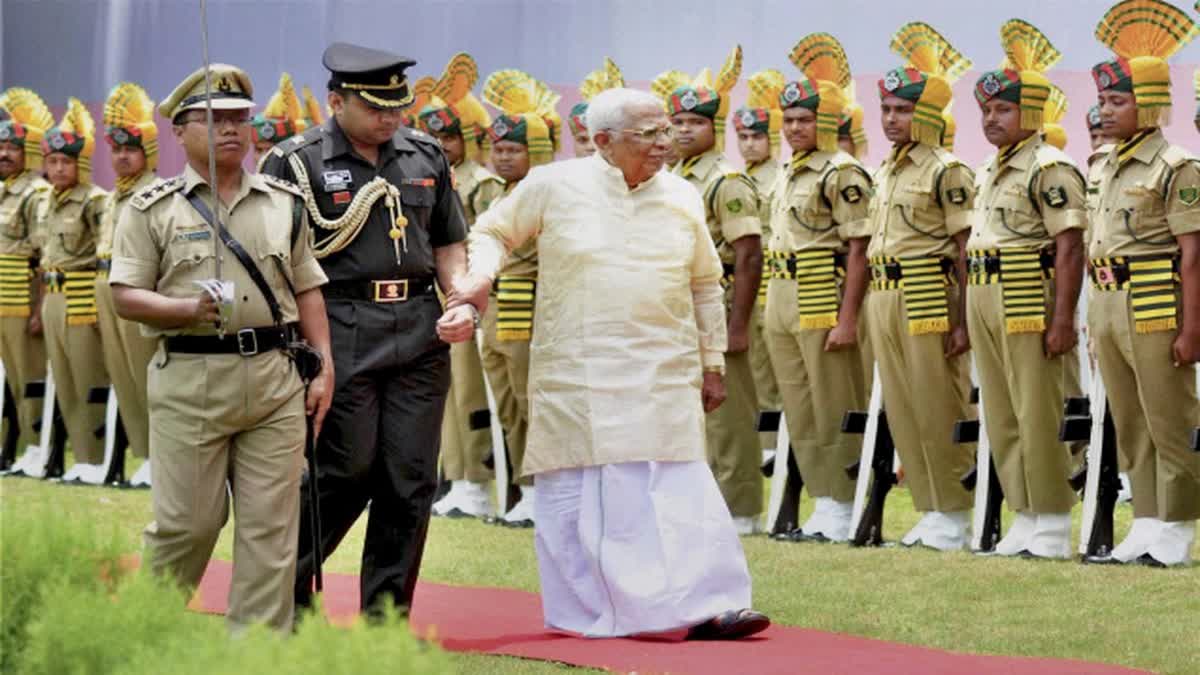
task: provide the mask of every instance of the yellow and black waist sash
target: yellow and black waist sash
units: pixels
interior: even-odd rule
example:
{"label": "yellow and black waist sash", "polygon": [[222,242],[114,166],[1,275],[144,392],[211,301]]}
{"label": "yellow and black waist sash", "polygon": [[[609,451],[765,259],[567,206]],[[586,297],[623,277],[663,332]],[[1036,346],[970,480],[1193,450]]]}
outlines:
{"label": "yellow and black waist sash", "polygon": [[501,341],[530,341],[532,333],[535,296],[537,282],[535,278],[510,276],[501,276],[496,280],[495,289],[497,305],[497,329],[496,340]]}
{"label": "yellow and black waist sash", "polygon": [[67,314],[67,325],[94,325],[97,321],[97,311],[95,297],[95,282],[98,274],[95,269],[74,270],[68,271],[53,269],[46,271],[43,278],[49,293],[62,293],[66,296]]}
{"label": "yellow and black waist sash", "polygon": [[1045,250],[1020,248],[975,250],[969,252],[968,283],[974,285],[1001,284],[1007,334],[1042,332],[1046,329],[1045,281],[1053,279],[1055,258],[1052,252]]}
{"label": "yellow and black waist sash", "polygon": [[1174,330],[1178,328],[1176,296],[1176,289],[1181,280],[1178,257],[1174,254],[1123,256],[1091,259],[1090,272],[1094,287],[1101,291],[1129,291],[1136,332],[1145,333]]}
{"label": "yellow and black waist sash", "polygon": [[902,290],[910,335],[918,335],[950,332],[949,308],[946,289],[956,283],[953,273],[953,260],[940,257],[908,257],[874,256],[869,261],[872,276],[871,289],[875,291]]}
{"label": "yellow and black waist sash", "polygon": [[800,330],[830,329],[836,326],[840,307],[840,283],[846,276],[846,258],[844,254],[827,249],[816,249],[797,252],[784,252],[774,251],[769,253],[773,278],[796,280]]}
{"label": "yellow and black waist sash", "polygon": [[34,261],[24,255],[0,255],[0,317],[29,317],[31,310],[31,300],[30,287],[33,276]]}

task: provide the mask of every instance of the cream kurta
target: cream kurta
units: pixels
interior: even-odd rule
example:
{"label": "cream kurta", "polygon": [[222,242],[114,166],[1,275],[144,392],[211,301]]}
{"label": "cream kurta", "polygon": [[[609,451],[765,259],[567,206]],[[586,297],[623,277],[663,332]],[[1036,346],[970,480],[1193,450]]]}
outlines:
{"label": "cream kurta", "polygon": [[538,286],[529,385],[531,416],[524,467],[525,475],[560,469],[639,461],[704,461],[705,429],[700,394],[702,366],[721,366],[727,342],[720,278],[723,270],[707,231],[701,198],[685,180],[664,171],[630,191],[620,171],[597,155],[535,168],[510,195],[479,218],[469,237],[470,271],[493,278],[507,252],[536,237],[541,281]]}

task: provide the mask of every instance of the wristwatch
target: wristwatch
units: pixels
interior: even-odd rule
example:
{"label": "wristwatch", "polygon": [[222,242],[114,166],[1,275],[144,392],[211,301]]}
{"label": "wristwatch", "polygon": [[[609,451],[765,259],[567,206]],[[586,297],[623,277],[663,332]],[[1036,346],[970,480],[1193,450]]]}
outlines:
{"label": "wristwatch", "polygon": [[481,321],[481,316],[479,310],[474,305],[470,303],[464,304],[471,309],[473,320],[473,327],[477,329],[480,325]]}

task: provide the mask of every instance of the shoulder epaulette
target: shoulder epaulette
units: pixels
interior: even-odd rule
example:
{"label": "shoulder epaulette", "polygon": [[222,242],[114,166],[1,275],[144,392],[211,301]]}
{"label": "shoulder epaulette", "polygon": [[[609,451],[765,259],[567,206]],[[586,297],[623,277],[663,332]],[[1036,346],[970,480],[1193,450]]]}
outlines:
{"label": "shoulder epaulette", "polygon": [[1057,165],[1067,165],[1078,170],[1074,163],[1063,151],[1052,145],[1042,143],[1035,151],[1035,158],[1040,168],[1044,170]]}
{"label": "shoulder epaulette", "polygon": [[164,197],[182,188],[186,182],[181,175],[171,179],[157,182],[146,188],[131,198],[130,205],[140,211],[144,211]]}
{"label": "shoulder epaulette", "polygon": [[270,156],[283,157],[296,151],[301,148],[320,141],[325,133],[324,125],[320,125],[306,130],[300,134],[295,135],[275,145],[267,154]]}
{"label": "shoulder epaulette", "polygon": [[1187,151],[1180,147],[1175,145],[1169,145],[1160,152],[1161,157],[1172,169],[1177,169],[1187,163],[1196,161],[1196,157]]}
{"label": "shoulder epaulette", "polygon": [[258,174],[267,184],[273,187],[290,193],[295,196],[303,198],[304,194],[300,188],[296,184],[269,174]]}
{"label": "shoulder epaulette", "polygon": [[438,145],[438,141],[431,136],[419,130],[408,127],[401,127],[401,133],[405,133],[411,140],[433,145]]}

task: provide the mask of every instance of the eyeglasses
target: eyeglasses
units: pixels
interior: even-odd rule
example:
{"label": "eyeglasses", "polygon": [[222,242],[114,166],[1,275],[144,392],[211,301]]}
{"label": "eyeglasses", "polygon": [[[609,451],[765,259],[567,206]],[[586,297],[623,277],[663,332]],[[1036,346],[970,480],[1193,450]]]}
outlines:
{"label": "eyeglasses", "polygon": [[[220,128],[224,126],[230,126],[235,128],[240,128],[250,124],[251,120],[249,116],[245,114],[236,115],[220,114],[213,112],[213,124],[215,128]],[[207,125],[207,116],[204,114],[196,116],[192,116],[184,120],[188,123],[195,123],[201,125]]]}
{"label": "eyeglasses", "polygon": [[661,136],[668,142],[674,141],[675,133],[674,127],[669,125],[658,127],[650,127],[642,129],[625,129],[621,132],[632,135],[635,139],[645,143],[655,143]]}

